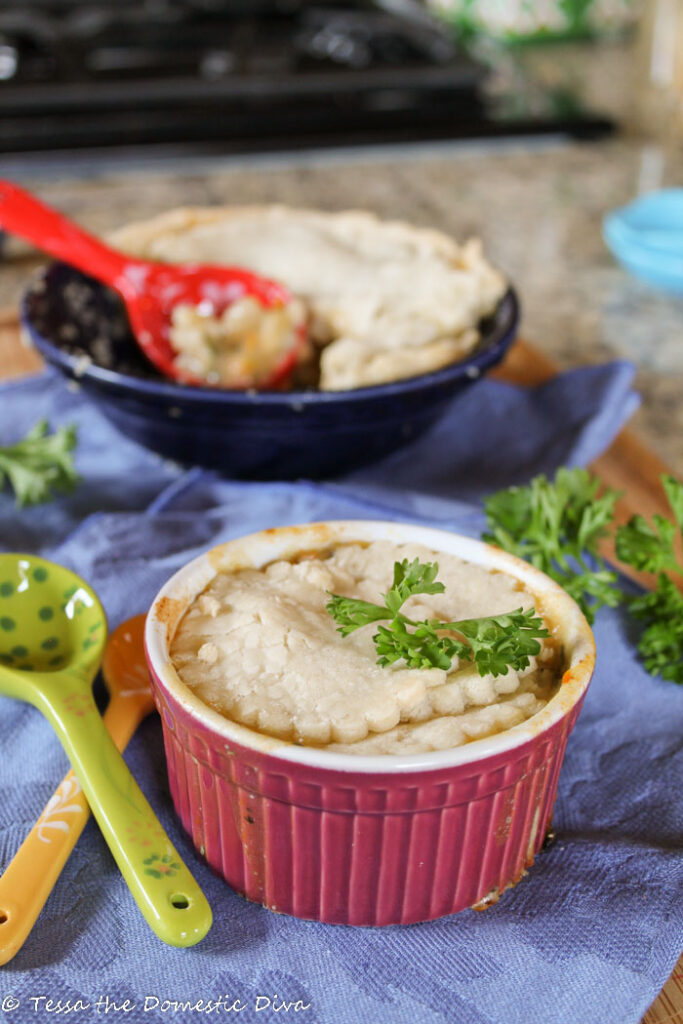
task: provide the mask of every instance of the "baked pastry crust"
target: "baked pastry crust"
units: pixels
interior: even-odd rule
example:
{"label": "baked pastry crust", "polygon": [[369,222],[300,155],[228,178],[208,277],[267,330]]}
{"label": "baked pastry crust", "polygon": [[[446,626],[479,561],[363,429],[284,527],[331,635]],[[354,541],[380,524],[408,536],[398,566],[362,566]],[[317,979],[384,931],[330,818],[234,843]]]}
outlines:
{"label": "baked pastry crust", "polygon": [[320,389],[341,390],[383,383],[432,371],[464,357],[478,343],[480,321],[494,311],[506,289],[506,279],[485,260],[480,241],[474,238],[461,245],[444,233],[395,221],[383,221],[367,211],[327,212],[275,205],[234,207],[180,208],[123,228],[111,236],[112,243],[133,255],[173,262],[196,261],[240,265],[280,281],[309,305],[310,313],[309,333],[320,348]]}
{"label": "baked pastry crust", "polygon": [[454,662],[452,669],[410,669],[401,662],[387,668],[378,665],[372,626],[342,637],[326,608],[330,592],[375,601],[389,582],[385,576],[395,560],[438,558],[445,593],[410,597],[405,607],[409,616],[447,621],[533,606],[533,597],[512,577],[412,544],[398,546],[386,541],[374,541],[367,545],[345,544],[321,557],[309,556],[300,561],[276,561],[263,568],[220,573],[189,608],[178,626],[171,647],[171,658],[180,678],[203,702],[225,716],[273,737],[348,753],[412,753],[449,748],[507,729],[536,713],[547,702],[557,682],[552,644],[548,641],[525,670],[482,676],[470,662]]}

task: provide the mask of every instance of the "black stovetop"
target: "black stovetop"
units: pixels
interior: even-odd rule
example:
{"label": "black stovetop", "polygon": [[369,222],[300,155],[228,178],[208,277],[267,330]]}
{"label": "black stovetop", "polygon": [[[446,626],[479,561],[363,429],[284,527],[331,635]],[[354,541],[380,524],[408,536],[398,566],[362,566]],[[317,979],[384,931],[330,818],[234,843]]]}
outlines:
{"label": "black stovetop", "polygon": [[511,118],[492,105],[486,94],[487,69],[457,48],[444,29],[411,0],[338,2],[287,0],[120,0],[115,4],[69,0],[0,0],[0,147],[4,153],[118,146],[181,145],[187,149],[209,145],[224,152],[285,149],[316,145],[392,142],[410,139],[455,138],[552,131],[588,134],[605,129],[605,122],[577,109],[551,110],[519,115],[518,103]]}

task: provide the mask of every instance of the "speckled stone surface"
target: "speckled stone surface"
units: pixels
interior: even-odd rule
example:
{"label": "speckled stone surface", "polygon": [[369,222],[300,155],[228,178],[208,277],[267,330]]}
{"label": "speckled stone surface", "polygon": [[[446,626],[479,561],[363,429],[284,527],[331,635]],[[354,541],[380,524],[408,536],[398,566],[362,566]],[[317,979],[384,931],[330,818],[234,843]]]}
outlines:
{"label": "speckled stone surface", "polygon": [[[683,477],[683,299],[660,294],[629,276],[616,265],[601,239],[602,214],[634,197],[641,190],[679,183],[680,153],[667,154],[649,145],[623,140],[578,145],[518,143],[506,146],[443,146],[362,153],[304,154],[288,159],[209,159],[144,169],[96,170],[84,178],[77,162],[71,170],[21,178],[23,183],[91,229],[101,233],[177,205],[281,201],[330,209],[367,208],[384,217],[399,218],[449,231],[459,239],[479,234],[492,261],[503,269],[520,292],[523,309],[523,334],[565,368],[624,356],[638,364],[643,406],[633,422],[640,435]],[[0,306],[14,303],[36,261],[29,259],[7,259],[0,271]]]}

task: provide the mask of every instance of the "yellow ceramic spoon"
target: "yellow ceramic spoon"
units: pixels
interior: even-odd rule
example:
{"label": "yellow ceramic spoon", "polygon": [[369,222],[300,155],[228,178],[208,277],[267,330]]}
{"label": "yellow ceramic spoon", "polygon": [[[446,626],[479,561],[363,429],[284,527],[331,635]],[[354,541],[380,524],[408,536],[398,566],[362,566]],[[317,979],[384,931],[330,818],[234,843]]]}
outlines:
{"label": "yellow ceramic spoon", "polygon": [[[62,781],[26,840],[0,879],[0,964],[6,963],[24,943],[57,879],[87,820],[89,809],[76,776],[71,772]],[[110,640],[104,656],[104,673],[113,695],[104,719],[119,749],[124,748],[140,721],[154,706],[147,680],[142,643],[143,615],[119,627]],[[190,880],[195,912],[189,914],[188,928],[165,928],[157,913],[146,906],[146,918],[161,937],[175,945],[190,945],[202,938],[211,924],[211,913],[194,880]],[[145,874],[161,880],[183,868],[178,857],[150,854],[143,861]],[[142,807],[141,820],[131,819],[127,826],[126,845],[138,840],[143,848],[145,837],[135,833],[149,823]],[[36,568],[52,569],[61,574],[67,571],[32,557],[26,561],[30,575]],[[189,908],[186,900],[182,906],[173,899],[169,910]],[[157,819],[152,819],[156,824],[160,839],[164,835]]]}

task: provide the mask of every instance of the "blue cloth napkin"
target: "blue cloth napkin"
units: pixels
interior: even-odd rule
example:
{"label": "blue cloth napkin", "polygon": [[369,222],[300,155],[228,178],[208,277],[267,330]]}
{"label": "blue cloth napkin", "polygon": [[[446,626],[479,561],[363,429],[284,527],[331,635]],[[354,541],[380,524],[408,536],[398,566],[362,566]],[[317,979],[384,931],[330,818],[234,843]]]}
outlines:
{"label": "blue cloth napkin", "polygon": [[[215,924],[204,942],[190,951],[161,946],[143,923],[93,822],[88,825],[26,945],[0,975],[0,1002],[9,995],[21,1004],[13,1019],[33,1020],[41,1014],[40,996],[91,1005],[68,1019],[95,1020],[104,1017],[105,999],[136,1008],[106,1015],[128,1021],[213,1019],[227,1014],[221,1009],[206,1014],[199,1001],[219,1000],[245,1008],[227,1015],[244,1022],[272,1020],[283,1001],[307,1007],[275,1016],[325,1024],[442,1024],[572,1024],[637,1023],[668,977],[683,945],[683,816],[678,792],[683,760],[683,690],[650,677],[638,666],[622,614],[603,610],[596,629],[600,661],[584,709],[570,741],[555,814],[558,841],[540,855],[529,876],[485,913],[466,912],[428,924],[384,929],[357,929],[298,921],[245,902],[200,862],[175,820],[167,788],[160,728],[155,716],[146,721],[128,748],[127,761],[213,905]],[[195,470],[184,472],[158,464],[160,492],[145,512],[121,511],[131,493],[115,497],[114,511],[98,511],[47,553],[89,579],[101,595],[112,625],[148,606],[156,590],[175,569],[206,547],[261,527],[325,518],[381,517],[426,522],[478,536],[483,524],[480,506],[467,502],[472,475],[460,473],[455,452],[462,433],[484,449],[487,429],[491,446],[507,422],[507,457],[492,461],[486,491],[509,481],[510,465],[553,471],[553,456],[572,463],[594,457],[610,440],[632,406],[629,369],[621,364],[559,379],[551,402],[545,389],[528,393],[486,381],[472,391],[493,410],[506,400],[501,422],[465,418],[460,407],[458,439],[442,431],[440,444],[416,443],[418,475],[399,475],[400,454],[372,473],[324,484],[298,483],[242,484]],[[68,766],[47,724],[32,708],[0,699],[1,864],[8,862]],[[90,459],[89,445],[119,445],[116,435],[74,395],[67,409],[32,402],[32,414],[83,415],[88,430],[81,438],[83,466]],[[72,515],[69,498],[49,529],[56,537]],[[0,408],[0,430],[5,428],[5,400],[17,394],[6,388]],[[589,391],[594,405],[585,399],[580,417],[572,415]],[[550,440],[534,435],[540,421]],[[10,509],[2,507],[5,523],[14,523]],[[173,1001],[190,1005],[175,1012]]]}

